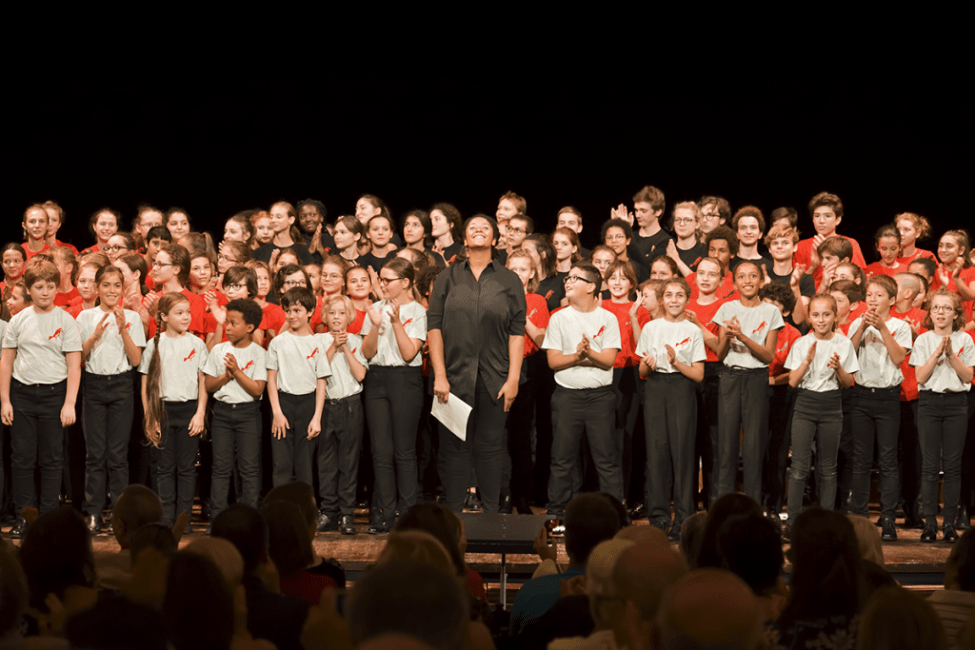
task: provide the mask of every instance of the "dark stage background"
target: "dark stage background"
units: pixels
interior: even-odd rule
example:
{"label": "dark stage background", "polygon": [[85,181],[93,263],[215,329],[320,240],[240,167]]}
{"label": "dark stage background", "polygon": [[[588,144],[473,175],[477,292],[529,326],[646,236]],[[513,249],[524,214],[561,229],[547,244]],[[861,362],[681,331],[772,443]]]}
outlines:
{"label": "dark stage background", "polygon": [[470,40],[421,32],[406,42],[328,43],[329,49],[302,47],[281,34],[254,33],[249,46],[239,40],[141,43],[138,31],[117,42],[90,40],[20,59],[9,70],[5,189],[0,200],[8,240],[17,237],[24,207],[51,198],[66,208],[65,238],[81,247],[91,242],[86,219],[103,204],[121,210],[127,227],[139,202],[186,208],[198,228],[222,235],[222,222],[238,210],[313,197],[326,203],[330,219],[353,212],[356,198],[366,191],[384,198],[397,218],[409,209],[449,200],[466,216],[482,210],[493,215],[499,195],[510,189],[524,196],[540,229],[551,229],[560,206],[574,204],[585,216],[584,242],[592,245],[610,208],[650,183],[665,191],[668,205],[713,193],[727,197],[734,208],[753,203],[767,213],[782,204],[797,207],[804,235],[813,233],[805,206],[814,193],[827,189],[843,198],[847,213],[839,231],[861,238],[869,262],[872,231],[902,210],[929,216],[936,231],[972,224],[969,194],[972,144],[969,56],[961,41],[935,31],[921,43],[918,33],[869,31],[842,33],[832,28],[801,35],[787,29],[743,37],[722,24],[684,24],[665,41],[621,36],[598,45],[583,32],[522,31],[500,44],[484,34]]}

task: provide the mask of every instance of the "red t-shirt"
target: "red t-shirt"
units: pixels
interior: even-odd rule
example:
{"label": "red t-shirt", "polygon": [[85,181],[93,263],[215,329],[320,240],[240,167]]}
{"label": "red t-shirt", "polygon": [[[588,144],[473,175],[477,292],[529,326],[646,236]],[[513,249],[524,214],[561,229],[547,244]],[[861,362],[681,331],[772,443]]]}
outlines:
{"label": "red t-shirt", "polygon": [[102,252],[101,251],[97,242],[96,242],[95,244],[89,247],[82,250],[81,254]]}
{"label": "red t-shirt", "polygon": [[[725,301],[732,300],[736,300],[740,297],[734,285],[734,280],[733,273],[729,272],[724,278],[721,284],[716,290],[715,293],[719,300]],[[696,282],[696,274],[691,274],[685,278],[691,289],[691,302],[697,299],[699,292]]]}
{"label": "red t-shirt", "polygon": [[[964,268],[960,271],[959,280],[965,283],[966,286],[970,286],[975,279],[975,266]],[[972,319],[973,305],[973,301],[964,301],[962,305],[965,317],[966,323]],[[940,280],[937,273],[933,277],[931,284],[931,293],[941,287]],[[952,277],[949,281],[947,288],[953,292],[958,293],[958,289],[954,278]]]}
{"label": "red t-shirt", "polygon": [[[900,401],[912,401],[919,398],[919,390],[916,378],[916,367],[909,365],[911,353],[908,353],[901,365],[901,371],[904,377],[900,390]],[[918,335],[927,331],[922,324],[928,312],[918,307],[914,307],[907,312],[902,313],[892,309],[891,316],[909,323],[914,327]]]}
{"label": "red t-shirt", "polygon": [[303,598],[313,605],[318,605],[321,594],[326,587],[336,587],[335,581],[329,576],[313,574],[307,571],[301,571],[287,579],[281,578],[280,582],[281,594],[288,596],[297,596]]}
{"label": "red t-shirt", "polygon": [[28,246],[27,242],[21,243],[21,245],[25,253],[27,261],[28,261],[37,254],[44,253],[51,250],[51,246],[49,244],[45,243],[44,247],[39,251],[31,251]]}
{"label": "red t-shirt", "polygon": [[76,320],[80,312],[84,310],[83,301],[82,297],[80,295],[75,298],[71,300],[65,308],[68,313],[72,315]]}
{"label": "red t-shirt", "polygon": [[62,242],[59,240],[55,239],[55,246],[67,248],[73,251],[78,256],[78,251],[76,247],[69,243]]}
{"label": "red t-shirt", "polygon": [[[189,332],[201,338],[204,338],[207,311],[207,307],[203,296],[194,293],[186,287],[180,293],[187,297],[190,305],[191,317]],[[147,338],[155,337],[156,327],[155,319],[150,320],[149,332]],[[161,298],[166,293],[163,291],[159,291],[154,293]]]}
{"label": "red t-shirt", "polygon": [[[602,307],[615,315],[618,320],[621,338],[621,350],[617,355],[614,364],[614,368],[630,367],[639,365],[640,358],[635,352],[636,342],[631,323],[630,310],[634,302],[616,303],[610,300],[602,300]],[[646,308],[641,307],[637,313],[638,322],[642,327],[652,319]]]}
{"label": "red t-shirt", "polygon": [[786,372],[785,363],[792,346],[802,335],[797,329],[788,323],[785,323],[784,327],[778,335],[775,353],[772,361],[769,365],[769,373],[770,377],[775,377]]}
{"label": "red t-shirt", "polygon": [[915,253],[910,256],[902,256],[897,259],[897,264],[902,264],[906,267],[915,260],[919,258],[928,258],[936,261],[936,258],[933,252],[917,248],[915,248]]}
{"label": "red t-shirt", "polygon": [[323,305],[323,297],[319,295],[316,299],[316,306],[310,320],[310,326],[313,332],[317,332],[317,326],[322,325],[325,332],[328,328],[324,328],[322,317]]}
{"label": "red t-shirt", "polygon": [[80,299],[80,295],[76,287],[72,287],[71,291],[64,293],[58,292],[55,296],[54,301],[54,305],[60,307],[66,307],[70,305],[73,300],[77,298]]}
{"label": "red t-shirt", "polygon": [[[268,302],[263,308],[263,317],[259,329],[267,332],[272,329],[275,335],[279,334],[284,330],[286,321],[284,310],[278,305]],[[265,336],[264,343],[266,349],[272,337]]]}
{"label": "red t-shirt", "polygon": [[[801,264],[807,269],[811,266],[813,247],[813,238],[808,238],[798,242],[796,251],[793,258],[793,264]],[[854,239],[849,237],[842,236],[851,243],[853,251],[851,262],[862,269],[867,266],[858,242]],[[815,269],[813,275],[816,286],[818,286],[822,278],[822,265]]]}
{"label": "red t-shirt", "polygon": [[358,335],[360,333],[363,326],[366,315],[366,312],[363,310],[355,309],[356,315],[354,320],[347,329],[348,333],[356,334]]}
{"label": "red t-shirt", "polygon": [[[717,310],[728,300],[717,299],[712,304],[702,305],[698,302],[698,297],[694,297],[688,304],[686,309],[693,312],[701,323],[713,334],[717,336],[719,331],[719,324],[712,322]],[[706,362],[716,362],[720,361],[715,352],[710,347],[705,346],[707,355]]]}
{"label": "red t-shirt", "polygon": [[[527,308],[527,317],[530,322],[537,327],[543,329],[547,328],[550,317],[546,301],[541,295],[534,293],[528,293],[525,295]],[[525,337],[524,356],[527,357],[537,352],[538,348],[526,332]]]}
{"label": "red t-shirt", "polygon": [[907,264],[903,264],[899,261],[897,262],[895,267],[893,268],[886,267],[883,263],[878,261],[871,264],[864,268],[865,275],[868,279],[873,276],[878,275],[885,275],[891,277],[898,273],[907,273]]}

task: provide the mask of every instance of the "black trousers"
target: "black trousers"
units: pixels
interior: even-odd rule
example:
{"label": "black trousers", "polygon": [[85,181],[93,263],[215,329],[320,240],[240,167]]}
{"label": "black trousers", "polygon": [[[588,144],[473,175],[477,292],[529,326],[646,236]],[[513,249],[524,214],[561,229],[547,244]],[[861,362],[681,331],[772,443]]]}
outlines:
{"label": "black trousers", "polygon": [[300,396],[279,391],[279,403],[283,414],[289,424],[285,437],[278,439],[272,433],[271,440],[273,471],[273,485],[276,487],[294,480],[312,484],[312,461],[315,451],[316,439],[307,439],[307,428],[314,414],[316,395],[314,391]]}
{"label": "black trousers", "polygon": [[164,519],[168,523],[174,523],[177,515],[184,510],[191,515],[197,479],[195,465],[199,448],[199,435],[190,437],[188,426],[198,407],[198,401],[192,400],[185,402],[165,402],[165,417],[160,428],[161,432],[160,445],[158,452],[158,471],[157,478],[159,495],[162,502]]}
{"label": "black trousers", "polygon": [[647,475],[646,500],[649,518],[670,518],[671,496],[674,504],[674,523],[678,525],[695,513],[693,494],[694,484],[694,447],[697,422],[696,384],[679,373],[667,374],[652,372],[645,383],[645,404],[650,417],[644,418],[647,450]]}
{"label": "black trousers", "polygon": [[364,390],[364,406],[370,434],[375,482],[373,508],[378,507],[384,521],[391,523],[398,507],[402,513],[416,503],[417,485],[416,438],[423,397],[423,380],[421,367],[403,367],[371,366],[366,376]]}
{"label": "black trousers", "polygon": [[643,401],[643,383],[639,377],[639,371],[637,365],[623,368],[614,368],[613,385],[619,393],[616,411],[616,441],[620,461],[624,490],[624,496],[628,496],[627,491],[630,484],[633,472],[633,444],[634,434],[639,412]]}
{"label": "black trousers", "polygon": [[532,472],[532,430],[535,401],[534,396],[534,381],[530,378],[519,386],[519,392],[507,416],[504,434],[504,452],[502,460],[501,495],[508,495],[514,498],[531,498]]}
{"label": "black trousers", "polygon": [[868,503],[870,494],[870,480],[874,451],[874,441],[876,440],[880,472],[881,516],[893,519],[896,513],[898,486],[898,434],[900,426],[900,387],[872,388],[856,385],[853,389],[852,426],[853,453],[851,513],[865,517],[869,515]]}
{"label": "black trousers", "polygon": [[[14,420],[10,428],[12,455],[12,486],[15,510],[19,517],[22,507],[38,507],[41,515],[57,508],[62,475],[64,429],[61,425],[60,414],[66,395],[66,381],[50,384],[26,385],[11,377],[10,399],[14,412]],[[40,467],[40,496],[39,501],[35,483],[34,471]]]}
{"label": "black trousers", "polygon": [[257,507],[261,486],[261,400],[231,405],[214,399],[211,426],[212,470],[211,493],[211,518],[215,517],[228,507],[228,496],[235,463],[240,476],[242,489],[239,502],[252,507]]}
{"label": "black trousers", "polygon": [[918,507],[920,496],[921,454],[918,436],[917,422],[918,400],[900,401],[900,423],[898,440],[899,454],[899,460],[900,496],[903,501],[903,508],[908,519],[914,514],[919,514]]}
{"label": "black trousers", "polygon": [[556,386],[553,372],[547,363],[546,354],[538,353],[527,357],[528,373],[533,383],[535,407],[534,413],[535,421],[535,460],[533,472],[534,501],[536,505],[546,504],[548,500],[548,490],[552,458],[553,434],[553,418],[552,399]]}
{"label": "black trousers", "polygon": [[958,510],[961,485],[961,465],[967,427],[967,393],[937,393],[930,391],[920,391],[918,418],[919,439],[922,455],[922,469],[921,488],[923,515],[927,526],[936,526],[939,469],[943,470],[944,478],[943,492],[944,498],[944,522],[953,526]]}
{"label": "black trousers", "polygon": [[566,505],[575,495],[572,488],[572,477],[576,467],[582,436],[586,435],[599,479],[600,490],[609,494],[622,501],[623,487],[615,438],[615,415],[616,395],[611,386],[589,389],[570,389],[558,386],[552,398],[552,413],[554,434],[549,489],[548,512],[558,514],[563,513]]}
{"label": "black trousers", "polygon": [[[717,498],[717,469],[719,406],[721,362],[706,362],[703,382],[696,385],[697,411],[697,427],[695,449],[695,466],[699,461],[701,469],[701,486],[699,498],[701,505],[708,510]],[[649,416],[645,412],[644,419]]]}
{"label": "black trousers", "polygon": [[420,496],[424,502],[433,503],[436,497],[438,488],[441,484],[439,468],[439,425],[437,420],[430,414],[434,398],[432,385],[433,381],[432,376],[424,379],[424,399],[419,422],[417,440],[418,477]]}
{"label": "black trousers", "polygon": [[475,471],[485,513],[498,513],[500,497],[504,433],[508,414],[504,410],[504,402],[488,390],[479,375],[476,382],[473,408],[467,424],[467,439],[463,441],[441,424],[440,429],[440,451],[443,458],[443,476],[446,504],[451,510],[458,513],[462,511],[470,479],[472,466]]}
{"label": "black trousers", "polygon": [[725,367],[721,370],[719,407],[720,417],[718,429],[718,484],[716,492],[718,497],[735,491],[739,450],[739,431],[743,431],[742,450],[744,493],[759,503],[761,498],[763,463],[767,447],[768,427],[768,367],[745,369]]}
{"label": "black trousers", "polygon": [[106,493],[110,495],[112,508],[116,504],[118,497],[128,484],[129,474],[127,453],[134,412],[134,400],[131,372],[114,375],[100,375],[84,372],[82,385],[83,397],[82,421],[86,448],[86,474],[84,508],[85,514],[101,516],[106,501]]}
{"label": "black trousers", "polygon": [[788,512],[791,523],[801,513],[805,486],[811,465],[812,445],[816,442],[817,452],[815,469],[820,485],[820,504],[823,508],[832,510],[836,499],[837,481],[837,457],[842,426],[842,398],[840,389],[821,392],[799,389],[792,421],[792,455],[788,487]]}
{"label": "black trousers", "polygon": [[960,506],[967,507],[970,515],[975,513],[975,391],[968,391],[968,426],[963,454],[962,466]]}
{"label": "black trousers", "polygon": [[320,506],[321,512],[333,518],[337,515],[354,515],[355,497],[360,451],[362,443],[364,420],[361,393],[340,399],[326,399],[323,411],[321,433],[318,440],[318,467]]}
{"label": "black trousers", "polygon": [[763,500],[762,505],[775,514],[781,513],[785,493],[786,471],[791,440],[792,415],[797,391],[786,385],[771,387],[769,403],[769,436],[763,473]]}
{"label": "black trousers", "polygon": [[854,454],[854,441],[852,416],[854,407],[853,388],[841,388],[843,417],[837,457],[837,488],[835,498],[835,509],[842,512],[848,512],[853,482]]}

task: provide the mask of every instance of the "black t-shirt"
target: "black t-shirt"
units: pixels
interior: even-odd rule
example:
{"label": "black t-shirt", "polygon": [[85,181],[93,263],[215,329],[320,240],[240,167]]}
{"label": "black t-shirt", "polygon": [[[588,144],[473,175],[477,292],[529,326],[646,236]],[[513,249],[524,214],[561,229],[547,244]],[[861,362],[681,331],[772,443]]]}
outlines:
{"label": "black t-shirt", "polygon": [[396,250],[394,250],[382,257],[378,257],[370,251],[363,255],[359,256],[356,262],[364,268],[371,268],[378,274],[384,264],[396,255]]}
{"label": "black t-shirt", "polygon": [[757,264],[761,272],[761,266],[765,264],[766,270],[771,270],[774,264],[774,260],[766,253],[761,253],[759,259],[744,259],[737,256],[732,258],[729,264],[729,270],[734,273],[738,265],[745,261]]}
{"label": "black t-shirt", "polygon": [[[812,275],[805,273],[800,279],[799,286],[801,295],[810,298],[815,295],[815,282]],[[779,282],[789,286],[791,283],[791,273],[783,275],[775,274],[773,268],[773,263],[767,266],[767,272],[770,279],[775,282]]]}
{"label": "black t-shirt", "polygon": [[305,245],[296,243],[291,246],[285,247],[279,247],[272,242],[259,247],[253,254],[251,258],[269,263],[275,250],[283,250],[287,248],[293,249],[298,255],[302,265],[310,264],[316,261]]}
{"label": "black t-shirt", "polygon": [[653,260],[657,257],[666,254],[668,242],[674,237],[667,231],[662,229],[650,237],[643,237],[639,235],[638,230],[634,230],[631,246],[635,247],[639,253],[638,257],[631,256],[632,259],[649,268]]}
{"label": "black t-shirt", "polygon": [[696,270],[698,264],[703,258],[707,256],[708,250],[707,246],[703,242],[699,242],[689,249],[683,250],[677,247],[678,255],[682,262],[690,268],[692,272]]}
{"label": "black t-shirt", "polygon": [[569,274],[566,272],[558,273],[545,279],[540,282],[536,292],[545,299],[549,312],[553,311],[561,306],[561,301],[565,297],[564,278]]}
{"label": "black t-shirt", "polygon": [[448,265],[453,263],[458,255],[462,252],[463,246],[462,242],[455,241],[443,250],[442,255],[445,261]]}

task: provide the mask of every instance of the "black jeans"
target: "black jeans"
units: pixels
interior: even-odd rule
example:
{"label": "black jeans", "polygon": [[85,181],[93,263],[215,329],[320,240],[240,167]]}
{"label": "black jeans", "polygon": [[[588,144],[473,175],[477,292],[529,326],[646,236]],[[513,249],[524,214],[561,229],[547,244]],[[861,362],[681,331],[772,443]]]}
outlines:
{"label": "black jeans", "polygon": [[273,483],[275,487],[288,483],[294,479],[312,485],[312,459],[315,452],[316,439],[308,440],[307,435],[308,426],[314,414],[316,395],[315,391],[300,396],[279,391],[278,396],[281,410],[289,425],[284,437],[279,439],[272,434],[271,439],[273,470]]}
{"label": "black jeans", "polygon": [[106,501],[106,487],[113,507],[121,493],[128,484],[129,473],[127,453],[134,412],[134,400],[131,372],[114,375],[98,375],[87,372],[83,374],[83,407],[82,412],[86,453],[86,472],[84,513],[100,517]]}
{"label": "black jeans", "polygon": [[786,481],[786,470],[791,439],[792,414],[796,396],[796,390],[787,385],[771,386],[769,413],[769,437],[763,474],[763,505],[776,515],[782,510]]}
{"label": "black jeans", "polygon": [[499,508],[502,466],[503,444],[507,414],[504,410],[504,401],[488,390],[479,375],[475,387],[474,404],[467,423],[467,440],[463,441],[441,424],[440,429],[440,451],[443,458],[443,476],[446,504],[452,510],[458,513],[462,511],[471,473],[472,463],[475,471],[485,513],[497,513]]}
{"label": "black jeans", "polygon": [[825,509],[834,510],[837,487],[837,457],[843,423],[841,390],[818,392],[799,389],[792,421],[792,456],[788,488],[788,511],[790,522],[794,522],[802,510],[804,490],[811,462],[811,450],[814,440],[817,446],[816,473],[820,480],[820,505]]}
{"label": "black jeans", "polygon": [[174,523],[178,514],[184,510],[191,515],[196,485],[196,473],[195,464],[199,447],[199,435],[190,437],[188,426],[198,407],[198,402],[194,400],[183,402],[165,402],[165,417],[160,428],[161,432],[160,445],[158,452],[158,470],[157,479],[159,495],[162,502],[164,519],[167,523]]}
{"label": "black jeans", "polygon": [[[709,362],[705,361],[704,380],[696,386],[697,406],[697,427],[695,449],[695,465],[700,462],[701,476],[700,502],[705,509],[709,509],[717,498],[717,468],[719,408],[720,382],[720,374],[723,364],[717,361]],[[644,420],[653,415],[644,412]]]}
{"label": "black jeans", "polygon": [[611,386],[589,389],[569,389],[558,385],[552,398],[552,414],[554,435],[549,488],[549,501],[547,508],[550,513],[563,513],[567,503],[573,498],[572,477],[576,467],[582,437],[585,432],[599,479],[600,490],[609,494],[622,501],[623,497],[623,486],[615,437],[615,408],[617,397]]}
{"label": "black jeans", "polygon": [[508,414],[504,435],[504,452],[502,460],[501,495],[507,494],[514,498],[530,499],[532,495],[532,443],[531,439],[534,407],[534,382],[529,379],[519,386],[519,392]]}
{"label": "black jeans", "polygon": [[416,504],[417,484],[416,441],[420,411],[423,401],[423,380],[421,367],[370,366],[364,386],[364,406],[370,434],[375,480],[373,507],[378,507],[384,522],[392,523],[397,506],[402,512]]}
{"label": "black jeans", "polygon": [[[10,398],[14,413],[14,420],[10,428],[12,457],[12,488],[15,509],[18,517],[23,507],[38,507],[41,515],[57,508],[62,475],[64,429],[61,424],[60,415],[66,396],[66,381],[50,384],[26,385],[11,377]],[[40,467],[40,500],[36,492],[34,471]]]}
{"label": "black jeans", "polygon": [[647,471],[646,502],[649,518],[670,518],[671,496],[674,504],[674,523],[678,525],[694,514],[693,493],[694,477],[694,446],[697,423],[696,384],[679,373],[664,374],[652,372],[644,386],[646,411],[652,416],[644,418],[647,450]]}
{"label": "black jeans", "polygon": [[768,427],[768,367],[745,369],[725,367],[721,370],[719,407],[720,417],[718,428],[718,484],[716,493],[718,497],[735,492],[739,451],[739,431],[743,432],[741,451],[743,462],[744,493],[759,503],[761,498],[763,462],[767,447]]}
{"label": "black jeans", "polygon": [[261,400],[244,403],[230,404],[214,400],[211,424],[212,470],[211,493],[211,520],[228,507],[228,496],[235,456],[242,487],[240,502],[256,509],[261,487],[261,466],[260,459],[261,437]]}
{"label": "black jeans", "polygon": [[900,496],[903,501],[903,508],[908,519],[914,514],[918,514],[918,504],[920,495],[921,453],[918,438],[917,420],[918,400],[900,401],[900,424],[898,441],[899,451],[899,462]]}
{"label": "black jeans", "polygon": [[898,486],[899,482],[897,457],[900,422],[900,387],[872,388],[856,385],[853,390],[852,427],[854,451],[853,455],[851,513],[865,517],[869,515],[870,478],[873,461],[874,443],[876,439],[880,472],[881,517],[895,518],[896,513]]}
{"label": "black jeans", "polygon": [[943,470],[944,522],[952,526],[957,515],[961,485],[961,464],[967,426],[967,393],[937,393],[930,391],[920,391],[918,418],[919,439],[922,455],[922,466],[921,489],[923,514],[927,526],[936,526],[939,469]]}
{"label": "black jeans", "polygon": [[321,512],[330,516],[354,514],[356,485],[364,422],[361,393],[340,399],[326,399],[323,411],[321,431],[318,441],[318,467],[320,506]]}

